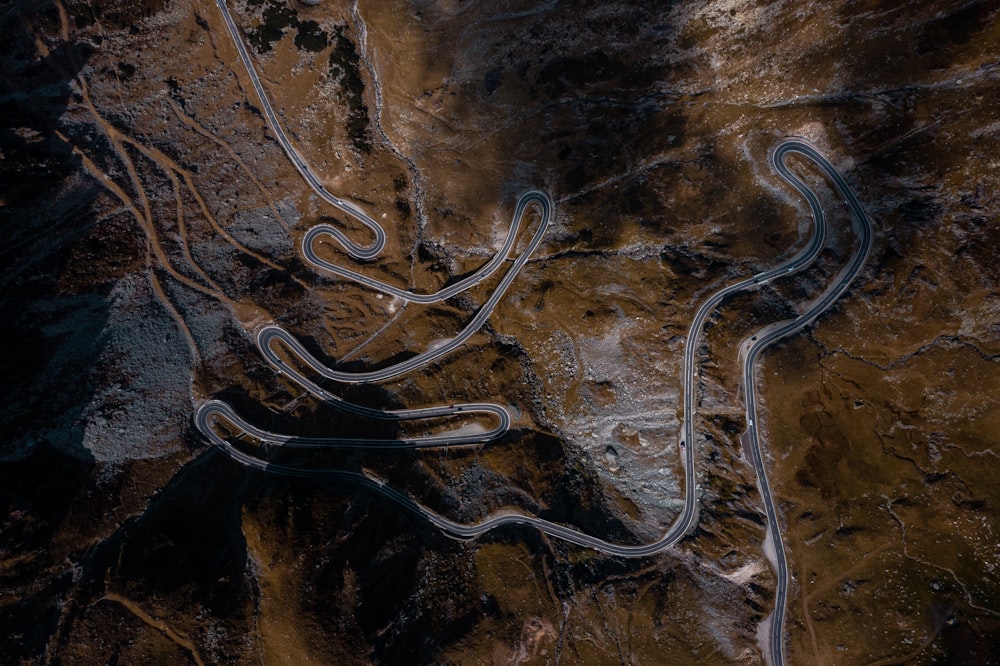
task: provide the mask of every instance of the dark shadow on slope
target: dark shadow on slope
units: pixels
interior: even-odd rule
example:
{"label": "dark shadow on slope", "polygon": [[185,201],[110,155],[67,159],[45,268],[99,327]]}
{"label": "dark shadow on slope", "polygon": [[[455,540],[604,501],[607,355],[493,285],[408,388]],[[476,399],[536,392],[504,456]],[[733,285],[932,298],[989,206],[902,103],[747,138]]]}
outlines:
{"label": "dark shadow on slope", "polygon": [[[122,594],[148,609],[155,598],[157,608],[182,609],[192,602],[209,611],[215,619],[224,622],[239,618],[245,623],[249,616],[250,593],[244,577],[247,562],[245,541],[240,530],[241,507],[244,500],[245,471],[236,465],[226,465],[222,454],[212,451],[187,464],[160,491],[141,514],[128,520],[116,531],[81,554],[73,581],[73,593],[62,602],[60,630],[47,647],[50,652],[69,662],[104,663],[113,660],[129,640],[128,632],[113,631],[107,626],[93,626],[89,617],[93,603],[106,593]],[[84,637],[95,631],[101,635],[102,641],[77,640],[77,633]]]}
{"label": "dark shadow on slope", "polygon": [[43,441],[34,445],[22,459],[0,465],[0,551],[9,562],[5,563],[0,585],[11,599],[0,610],[0,662],[19,663],[40,657],[59,619],[59,600],[72,585],[71,572],[57,573],[63,563],[44,555],[51,547],[53,538],[71,517],[80,493],[90,482],[95,463],[65,453]]}
{"label": "dark shadow on slope", "polygon": [[101,349],[101,331],[107,316],[106,285],[92,285],[77,294],[66,294],[58,282],[71,269],[80,242],[94,222],[89,207],[96,190],[89,183],[65,188],[68,179],[81,171],[81,161],[71,153],[72,147],[56,135],[60,120],[74,96],[70,84],[89,59],[89,46],[71,43],[55,43],[46,54],[40,53],[28,29],[37,30],[42,40],[57,30],[58,18],[54,6],[43,6],[19,19],[4,22],[0,36],[5,46],[0,76],[0,114],[5,119],[0,134],[0,225],[5,235],[5,248],[0,254],[6,268],[0,280],[0,315],[6,324],[0,332],[0,344],[9,351],[0,360],[0,393],[4,409],[0,414],[7,442],[0,455],[18,457],[37,441],[50,439],[54,445],[85,460],[90,456],[80,445],[82,430],[75,420],[97,381],[87,371],[95,365]]}

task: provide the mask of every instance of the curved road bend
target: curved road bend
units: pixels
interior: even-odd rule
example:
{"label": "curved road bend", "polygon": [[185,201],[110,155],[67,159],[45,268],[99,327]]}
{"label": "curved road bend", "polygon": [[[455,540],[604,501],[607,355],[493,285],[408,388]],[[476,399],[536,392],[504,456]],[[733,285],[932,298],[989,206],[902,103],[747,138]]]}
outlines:
{"label": "curved road bend", "polygon": [[[545,520],[517,514],[499,514],[476,525],[460,525],[403,496],[389,495],[449,534],[458,538],[471,538],[505,524],[531,525],[553,536],[607,553],[621,556],[638,557],[653,554],[675,543],[692,528],[697,518],[696,486],[694,482],[694,403],[695,355],[705,322],[710,314],[729,296],[755,288],[773,279],[799,272],[812,264],[824,247],[827,233],[826,218],[817,195],[799,178],[791,172],[785,161],[787,156],[797,154],[810,160],[827,176],[849,205],[859,238],[858,247],[846,268],[840,272],[836,282],[800,316],[793,320],[771,325],[758,332],[744,358],[743,381],[746,392],[748,435],[753,466],[758,480],[770,535],[774,544],[777,586],[769,638],[772,664],[784,664],[784,621],[789,577],[780,526],[761,451],[758,425],[754,369],[762,351],[775,342],[799,331],[814,321],[843,295],[860,273],[871,252],[874,236],[872,224],[854,192],[832,164],[809,143],[801,139],[792,138],[782,141],[771,154],[769,160],[772,168],[807,200],[814,220],[814,232],[805,247],[793,257],[769,270],[721,289],[713,294],[700,306],[693,319],[685,346],[684,369],[684,416],[682,441],[691,444],[682,448],[685,479],[684,509],[669,530],[658,541],[638,546],[615,544]],[[268,471],[287,475],[292,468],[268,466]]]}
{"label": "curved road bend", "polygon": [[840,273],[836,282],[800,316],[793,320],[771,325],[758,332],[745,356],[742,381],[745,388],[747,429],[753,465],[765,510],[768,529],[774,545],[777,582],[774,610],[771,617],[770,640],[772,665],[784,664],[784,634],[783,629],[789,581],[787,562],[776,509],[767,478],[758,429],[756,390],[754,373],[757,360],[764,349],[780,339],[796,333],[814,321],[840,298],[858,276],[870,256],[874,240],[873,225],[853,190],[831,163],[810,144],[800,139],[791,139],[783,142],[773,151],[771,162],[777,172],[806,197],[815,215],[819,204],[814,194],[799,180],[797,185],[783,160],[786,155],[795,153],[810,159],[835,186],[850,208],[855,229],[859,235],[859,244],[849,263]]}
{"label": "curved road bend", "polygon": [[[481,326],[539,243],[551,219],[553,204],[547,193],[529,192],[519,198],[507,237],[502,247],[489,262],[469,276],[433,294],[413,294],[347,269],[339,267],[318,257],[313,250],[313,242],[321,236],[331,236],[343,246],[352,257],[363,260],[375,258],[385,246],[385,232],[378,223],[352,203],[342,200],[326,190],[304,159],[291,144],[270,102],[233,18],[224,0],[217,0],[217,4],[260,102],[269,126],[297,170],[322,199],[361,222],[376,234],[372,246],[359,246],[330,224],[319,225],[308,231],[303,242],[303,255],[313,266],[356,281],[368,287],[403,299],[409,302],[432,303],[452,297],[492,275],[509,257],[528,207],[535,203],[542,210],[542,221],[523,258],[516,260],[492,297],[463,331],[448,343],[407,362],[401,373],[419,366],[420,362],[428,363],[457,348]],[[291,334],[277,327],[269,327],[258,333],[257,340],[263,355],[278,371],[287,374],[316,395],[345,411],[372,418],[396,420],[429,418],[459,414],[487,413],[496,417],[497,425],[485,433],[441,435],[421,439],[422,445],[433,443],[440,446],[482,442],[497,438],[509,430],[510,416],[502,406],[486,403],[470,403],[450,407],[391,411],[373,410],[350,403],[323,389],[283,362],[273,351],[269,341],[275,338],[281,339],[315,368],[327,369],[307,352]]]}
{"label": "curved road bend", "polygon": [[313,251],[313,242],[321,235],[331,236],[341,244],[352,257],[363,260],[375,259],[385,246],[385,232],[377,222],[354,204],[337,197],[326,189],[287,137],[270,102],[233,18],[224,0],[217,0],[217,4],[260,102],[269,126],[297,170],[322,199],[361,222],[375,234],[375,241],[368,247],[360,246],[346,237],[342,231],[330,225],[319,225],[308,231],[303,241],[303,253],[307,261],[316,267],[356,281],[368,287],[412,302],[431,303],[449,298],[480,282],[495,271],[508,257],[527,208],[532,202],[542,209],[542,220],[528,247],[503,277],[494,293],[459,334],[444,344],[397,365],[371,372],[345,373],[326,368],[304,350],[291,334],[278,327],[267,327],[258,333],[257,340],[264,356],[283,371],[285,367],[268,345],[272,339],[279,338],[322,374],[333,380],[356,383],[386,380],[438,359],[459,347],[481,327],[527,260],[540,243],[552,216],[553,204],[547,193],[534,191],[524,194],[518,201],[510,231],[501,250],[486,264],[470,276],[433,294],[423,295],[400,289],[321,259]]}
{"label": "curved road bend", "polygon": [[[769,270],[715,292],[696,312],[685,345],[683,388],[684,398],[684,422],[682,426],[683,462],[685,478],[685,507],[669,530],[657,541],[641,546],[614,544],[562,525],[520,514],[502,513],[470,526],[457,523],[436,513],[381,482],[359,473],[335,470],[307,470],[269,463],[237,450],[211,430],[212,417],[218,415],[243,423],[230,408],[228,413],[217,403],[207,403],[197,412],[196,424],[203,434],[238,461],[263,471],[293,477],[321,477],[347,480],[378,491],[421,516],[447,534],[462,539],[473,538],[505,524],[529,525],[566,541],[614,555],[636,557],[654,554],[677,542],[693,525],[697,516],[694,477],[694,358],[701,332],[709,314],[730,295],[751,289],[772,279],[800,271],[813,263],[826,241],[825,217],[815,193],[789,170],[783,159],[793,152],[813,161],[831,180],[850,206],[861,237],[858,250],[835,284],[804,313],[792,321],[766,327],[745,355],[743,376],[747,405],[747,433],[770,532],[775,545],[778,583],[770,637],[772,664],[783,664],[783,619],[787,599],[788,571],[780,529],[761,454],[757,428],[754,365],[765,347],[802,329],[829,308],[849,287],[870,255],[873,239],[872,224],[850,187],[833,166],[809,143],[800,139],[787,139],[778,145],[769,158],[775,171],[807,199],[815,221],[814,234],[806,247],[791,259]],[[463,343],[486,319],[542,236],[552,205],[546,196],[542,224],[528,249],[502,279],[500,285],[459,336],[448,343],[389,368],[361,373],[342,373],[325,368],[288,333],[277,327],[267,327],[258,333],[258,343],[268,360],[282,371],[295,373],[275,355],[270,345],[274,339],[280,339],[323,376],[343,382],[371,382],[391,378],[442,357]],[[268,123],[296,168],[322,198],[370,228],[376,239],[369,247],[358,246],[337,229],[326,225],[310,238],[309,253],[312,240],[321,233],[335,238],[356,259],[373,259],[385,245],[385,234],[380,225],[352,203],[339,199],[326,190],[288,140],[272,108],[224,0],[216,1],[263,107]],[[391,294],[391,287],[352,272],[341,274]],[[495,258],[462,286],[476,283],[502,263]],[[393,295],[411,299],[423,297],[407,292]],[[315,262],[320,268],[331,269],[320,261]],[[282,436],[261,432],[272,438]]]}
{"label": "curved road bend", "polygon": [[519,198],[506,239],[492,259],[470,275],[431,294],[419,294],[378,281],[352,270],[334,264],[317,256],[314,247],[320,236],[333,236],[337,229],[327,224],[313,226],[305,235],[302,242],[302,253],[306,261],[315,268],[355,281],[377,291],[402,299],[410,303],[429,304],[446,300],[478,284],[493,273],[508,259],[528,207],[534,203],[541,208],[543,215],[542,228],[546,227],[554,206],[548,194],[538,191],[529,191]]}
{"label": "curved road bend", "polygon": [[[545,520],[519,514],[501,514],[474,525],[463,525],[446,519],[407,498],[401,502],[453,536],[469,539],[504,524],[533,525],[549,534],[583,546],[595,548],[610,554],[634,557],[651,555],[677,542],[693,526],[696,514],[693,443],[693,420],[694,354],[707,316],[725,298],[741,291],[753,289],[769,280],[799,271],[811,264],[819,254],[826,237],[826,222],[818,199],[808,186],[789,171],[783,161],[786,154],[797,153],[814,161],[833,181],[849,201],[856,216],[860,215],[861,246],[848,270],[842,273],[839,282],[797,319],[767,332],[751,349],[746,358],[744,377],[750,377],[748,396],[755,396],[752,380],[752,364],[767,345],[800,329],[815,319],[842,294],[860,271],[870,250],[872,239],[871,225],[850,189],[832,166],[810,145],[800,139],[789,139],[780,143],[770,157],[775,170],[808,200],[815,220],[814,234],[804,249],[785,262],[769,270],[720,290],[708,298],[697,311],[686,343],[684,369],[685,411],[683,429],[685,439],[693,445],[684,447],[685,507],[672,526],[659,540],[643,545],[615,544]],[[369,487],[377,487],[399,501],[384,485],[356,473],[324,470],[305,470],[268,463],[234,450],[211,430],[208,417],[213,415],[232,416],[212,409],[199,410],[199,429],[239,460],[256,468],[288,476],[327,476],[355,480]],[[270,327],[270,333],[263,333],[268,342],[277,337],[288,344],[308,362],[311,357],[295,340],[280,336],[281,329]],[[276,358],[275,363],[298,380],[302,375]],[[765,475],[760,475],[763,496],[769,500],[771,496]],[[768,501],[769,513],[774,516],[773,501]],[[753,423],[752,413],[748,411],[748,422]],[[780,538],[780,532],[775,528],[775,537]],[[509,272],[504,279],[513,279]],[[750,431],[756,435],[756,425]],[[261,437],[272,440],[276,436]]]}
{"label": "curved road bend", "polygon": [[[803,182],[789,172],[783,161],[786,154],[797,153],[813,161],[828,175],[848,201],[861,235],[859,248],[837,282],[800,317],[768,328],[745,356],[743,378],[747,385],[748,431],[753,439],[753,461],[778,555],[779,582],[770,640],[773,664],[784,664],[782,619],[787,592],[787,571],[776,512],[764,469],[757,431],[753,367],[762,350],[777,340],[801,329],[813,321],[839,298],[859,274],[871,250],[873,235],[871,223],[853,192],[828,161],[809,144],[799,139],[788,139],[777,147],[771,157],[772,167],[809,200],[816,222],[813,236],[804,250],[779,266],[716,292],[698,310],[694,321],[703,323],[709,311],[728,295],[753,288],[765,281],[801,270],[816,260],[825,238],[825,220],[817,197]],[[196,413],[196,425],[205,436],[239,462],[264,472],[296,478],[326,478],[348,481],[377,491],[423,518],[449,536],[459,539],[473,539],[491,530],[507,525],[531,526],[551,536],[608,554],[626,557],[641,557],[655,554],[679,541],[692,526],[696,511],[692,446],[686,446],[684,460],[686,491],[684,509],[675,522],[660,539],[647,544],[631,545],[613,543],[570,527],[532,516],[511,512],[499,512],[477,523],[465,524],[450,520],[382,482],[360,473],[340,470],[312,470],[271,463],[238,450],[211,429],[214,416],[222,416],[249,434],[266,441],[292,439],[263,431],[246,424],[225,404],[213,401],[204,404]],[[702,328],[693,326],[686,344],[685,365],[685,390],[693,386],[693,354],[686,349],[696,345]],[[688,437],[693,432],[693,411],[685,413],[684,430]],[[349,440],[352,445],[364,445],[363,441]],[[339,440],[321,440],[336,445]]]}
{"label": "curved road bend", "polygon": [[341,230],[329,226],[328,235],[333,237],[343,246],[350,256],[360,260],[371,260],[378,256],[385,246],[386,236],[382,226],[356,205],[334,195],[327,190],[302,156],[294,147],[284,131],[272,106],[247,50],[241,38],[240,31],[227,7],[225,0],[216,0],[217,5],[225,21],[228,30],[258,97],[267,122],[279,143],[295,167],[319,197],[331,205],[360,222],[374,234],[372,245],[362,246],[349,239]]}
{"label": "curved road bend", "polygon": [[[277,354],[273,347],[274,340],[280,341],[314,370],[327,379],[347,383],[362,383],[382,381],[390,379],[430,363],[450,353],[465,343],[487,320],[523,267],[540,244],[551,221],[553,205],[549,196],[540,192],[528,192],[519,199],[515,219],[520,220],[529,204],[537,204],[541,209],[541,221],[525,250],[516,258],[500,280],[495,290],[458,334],[444,343],[401,362],[385,368],[370,371],[352,372],[335,370],[326,366],[308,352],[298,340],[283,328],[273,325],[261,328],[257,334],[257,345],[267,361],[281,372],[290,372],[290,368]],[[361,283],[374,289],[382,290],[383,284],[366,276],[358,276]],[[485,276],[482,269],[473,276],[475,282],[481,281]],[[492,262],[498,266],[507,256],[498,254],[501,260]],[[449,287],[442,291],[449,296],[454,295]],[[469,284],[455,283],[462,289],[467,288]],[[513,235],[508,242],[513,245]],[[511,228],[519,226],[518,221]]]}
{"label": "curved road bend", "polygon": [[504,434],[511,427],[508,413],[498,406],[488,403],[467,403],[458,405],[386,412],[371,410],[355,405],[349,411],[379,419],[395,421],[453,416],[459,414],[487,413],[497,417],[500,424],[491,430],[478,433],[450,434],[422,437],[387,439],[332,437],[314,438],[285,435],[260,429],[246,421],[227,403],[216,399],[201,403],[195,415],[195,423],[198,429],[214,441],[217,436],[212,429],[213,420],[221,417],[232,424],[243,434],[252,436],[268,446],[295,448],[356,448],[389,449],[467,446],[488,442]]}

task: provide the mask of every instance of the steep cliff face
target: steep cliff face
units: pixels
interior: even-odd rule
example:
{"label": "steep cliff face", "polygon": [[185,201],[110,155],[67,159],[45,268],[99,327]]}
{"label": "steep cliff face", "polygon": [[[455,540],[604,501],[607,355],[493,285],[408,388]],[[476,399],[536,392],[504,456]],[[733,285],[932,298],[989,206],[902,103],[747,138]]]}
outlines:
{"label": "steep cliff face", "polygon": [[[994,1],[920,4],[752,2],[326,2],[313,6],[269,0],[235,0],[228,4],[286,134],[331,192],[360,204],[387,229],[386,249],[375,261],[353,262],[331,243],[318,246],[320,256],[402,288],[428,293],[476,270],[502,245],[518,195],[538,188],[557,204],[552,226],[481,332],[441,362],[384,383],[329,387],[351,401],[382,409],[487,401],[509,406],[515,427],[499,442],[453,450],[271,454],[285,464],[365,471],[448,517],[470,523],[502,509],[538,515],[617,542],[639,543],[663,532],[681,508],[681,359],[692,316],[707,294],[789,257],[809,235],[808,208],[767,167],[767,152],[785,135],[807,136],[844,172],[876,224],[875,250],[857,285],[810,329],[768,353],[758,372],[766,445],[793,577],[786,637],[791,662],[848,663],[893,659],[987,663],[1000,651],[996,585],[998,318],[996,120],[1000,9]],[[375,493],[322,480],[290,481],[246,470],[198,436],[190,417],[202,400],[220,396],[260,428],[304,436],[393,437],[439,431],[453,422],[382,425],[337,411],[267,365],[254,345],[253,331],[270,321],[287,328],[321,359],[351,369],[386,365],[454,336],[495,288],[497,277],[441,305],[408,304],[309,268],[301,256],[301,236],[317,222],[332,222],[362,244],[370,232],[320,201],[281,149],[216,5],[173,0],[156,3],[7,3],[0,18],[5,53],[0,95],[0,215],[4,228],[2,402],[0,662],[341,663],[760,663],[757,626],[773,607],[774,578],[764,558],[760,497],[738,438],[745,428],[738,345],[760,327],[791,316],[832,282],[856,243],[846,207],[805,160],[792,165],[819,193],[833,230],[827,248],[809,271],[726,302],[710,320],[698,356],[698,528],[674,548],[650,559],[622,560],[564,544],[526,528],[506,528],[474,542],[455,542]],[[523,250],[539,219],[532,213],[514,249]]]}

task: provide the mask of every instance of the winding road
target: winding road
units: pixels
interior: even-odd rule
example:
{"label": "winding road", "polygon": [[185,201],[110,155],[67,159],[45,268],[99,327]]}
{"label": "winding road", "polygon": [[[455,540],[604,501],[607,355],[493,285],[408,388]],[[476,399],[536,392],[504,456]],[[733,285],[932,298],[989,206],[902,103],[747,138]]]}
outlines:
{"label": "winding road", "polygon": [[[372,289],[401,299],[409,303],[430,304],[447,300],[478,284],[491,275],[508,259],[529,204],[536,204],[542,212],[542,221],[528,250],[521,255],[526,260],[537,246],[550,221],[554,206],[548,195],[537,190],[522,195],[516,206],[511,226],[503,245],[490,261],[465,278],[448,285],[436,292],[429,294],[417,294],[374,279],[321,258],[315,252],[315,245],[322,236],[335,236],[337,230],[329,224],[316,225],[305,234],[302,244],[302,252],[306,262],[315,268],[360,283]],[[508,285],[501,284],[503,290]]]}
{"label": "winding road", "polygon": [[[514,242],[515,234],[529,205],[535,203],[541,210],[541,222],[526,248],[512,263],[492,293],[459,333],[450,339],[408,359],[384,368],[368,371],[348,372],[327,367],[307,351],[299,341],[284,329],[274,325],[263,327],[257,333],[257,346],[270,364],[284,372],[289,368],[274,351],[273,342],[279,340],[323,377],[335,381],[350,383],[361,383],[385,381],[431,363],[449,354],[462,345],[482,327],[532,254],[541,243],[552,217],[553,205],[548,195],[540,192],[528,192],[519,199],[512,226],[506,243],[490,262],[467,278],[441,290],[435,294],[423,296],[415,295],[345,269],[337,269],[360,283],[373,289],[412,301],[423,302],[434,302],[449,298],[481,282],[507,259]],[[328,270],[336,267],[315,256],[310,243],[303,243],[303,252],[310,263]],[[326,224],[321,233],[329,233]]]}
{"label": "winding road", "polygon": [[[791,173],[784,161],[786,155],[797,153],[811,160],[828,178],[843,197],[850,209],[855,230],[858,234],[858,246],[846,267],[840,272],[836,281],[796,319],[771,325],[760,331],[750,339],[752,343],[744,358],[742,383],[745,391],[747,430],[744,436],[748,438],[753,465],[765,510],[768,533],[774,545],[776,573],[777,578],[774,610],[771,617],[770,640],[773,665],[784,664],[784,647],[783,632],[789,577],[786,557],[777,513],[767,477],[758,428],[755,371],[757,361],[762,351],[775,342],[799,331],[814,321],[843,295],[860,273],[870,255],[874,240],[873,224],[850,186],[832,164],[810,144],[802,140],[791,139],[780,143],[772,153],[771,164],[777,172],[806,198],[819,227],[823,213],[819,200],[811,189]],[[780,275],[772,270],[757,276],[756,280],[762,283]],[[810,244],[804,255],[812,253],[810,264],[819,251]],[[805,267],[792,264],[790,273]]]}
{"label": "winding road", "polygon": [[505,244],[492,260],[471,275],[432,294],[414,294],[328,262],[315,254],[313,245],[323,235],[336,239],[355,259],[366,260],[376,257],[386,242],[383,229],[359,208],[329,193],[287,139],[270,104],[224,0],[216,0],[262,104],[268,123],[298,171],[323,199],[368,227],[376,236],[372,245],[363,247],[351,242],[342,231],[329,225],[316,226],[305,235],[302,251],[307,261],[316,268],[410,302],[430,303],[450,298],[484,280],[508,260],[528,205],[537,205],[541,211],[541,221],[526,249],[515,259],[495,289],[462,330],[449,341],[390,367],[362,372],[347,372],[328,368],[305,349],[297,339],[279,326],[266,326],[257,332],[257,345],[268,362],[316,396],[352,414],[383,420],[425,419],[477,414],[495,418],[496,426],[481,432],[457,432],[394,440],[347,438],[301,438],[264,431],[248,423],[223,401],[209,400],[198,406],[194,424],[206,438],[242,464],[272,474],[298,478],[322,478],[349,482],[377,491],[454,538],[467,540],[507,525],[531,526],[550,536],[619,557],[646,557],[662,551],[681,540],[697,523],[698,509],[695,479],[696,355],[707,319],[729,296],[754,290],[772,280],[799,272],[812,265],[824,248],[827,236],[826,218],[817,194],[787,166],[786,157],[796,154],[810,161],[825,175],[848,204],[858,241],[849,261],[819,298],[808,304],[795,319],[768,325],[743,343],[742,383],[745,390],[747,429],[743,437],[748,444],[765,511],[768,534],[774,545],[777,582],[774,610],[770,618],[769,644],[771,664],[784,664],[784,620],[789,577],[778,515],[767,477],[757,418],[755,367],[763,349],[813,323],[841,297],[859,275],[870,254],[874,237],[873,225],[850,186],[832,164],[807,140],[789,137],[778,144],[768,158],[773,170],[807,200],[814,223],[811,238],[798,253],[773,268],[715,291],[697,309],[686,337],[683,364],[683,419],[680,437],[684,485],[684,506],[676,519],[660,538],[645,544],[619,544],[538,517],[510,511],[501,511],[473,524],[454,522],[377,479],[358,472],[328,469],[309,469],[269,462],[239,449],[215,430],[219,419],[266,445],[280,447],[341,447],[414,448],[477,444],[501,437],[510,427],[510,416],[505,408],[488,402],[390,411],[370,409],[342,400],[285,362],[279,355],[274,343],[282,344],[312,370],[329,380],[354,383],[384,381],[428,364],[454,351],[483,325],[542,239],[553,214],[553,203],[547,194],[532,191],[520,197]]}
{"label": "winding road", "polygon": [[[369,409],[346,401],[309,380],[282,359],[273,343],[279,342],[322,376],[335,381],[354,383],[383,381],[423,366],[445,356],[461,346],[484,324],[522,268],[540,244],[553,216],[554,205],[547,193],[531,191],[521,196],[515,208],[512,223],[504,243],[492,259],[474,273],[432,294],[415,294],[329,262],[315,254],[314,244],[323,236],[333,237],[355,260],[375,259],[385,247],[386,235],[380,224],[357,206],[330,193],[289,139],[265,90],[237,26],[224,0],[217,0],[217,5],[255,91],[268,126],[293,165],[320,198],[360,222],[375,235],[372,245],[362,246],[350,240],[343,231],[329,224],[320,224],[310,229],[303,239],[302,252],[307,262],[316,268],[352,280],[372,289],[409,302],[432,303],[448,299],[482,282],[508,261],[528,208],[535,205],[541,212],[540,222],[526,249],[515,259],[491,295],[459,333],[445,342],[392,366],[372,371],[353,373],[328,368],[317,359],[290,333],[277,325],[266,326],[257,331],[256,343],[264,359],[279,372],[292,378],[318,397],[347,412],[382,420],[405,420],[433,418],[458,414],[488,413],[496,417],[497,426],[483,433],[445,434],[421,438],[414,445],[460,445],[485,442],[499,437],[509,430],[511,416],[502,406],[489,403],[467,403],[448,407],[387,411]],[[233,409],[224,410],[214,400],[209,410],[214,416],[235,415]],[[268,440],[272,445],[286,444],[279,435]],[[325,440],[345,445],[346,440]]]}
{"label": "winding road", "polygon": [[384,248],[386,240],[385,232],[377,222],[357,206],[330,193],[310,168],[307,162],[294,147],[285,132],[271,104],[248,51],[242,39],[240,31],[227,7],[225,0],[217,0],[217,5],[225,21],[229,32],[261,104],[265,118],[276,139],[295,167],[315,192],[326,202],[360,222],[374,234],[374,240],[369,246],[362,246],[349,239],[343,232],[331,226],[328,233],[338,241],[352,257],[361,260],[370,260],[376,258]]}

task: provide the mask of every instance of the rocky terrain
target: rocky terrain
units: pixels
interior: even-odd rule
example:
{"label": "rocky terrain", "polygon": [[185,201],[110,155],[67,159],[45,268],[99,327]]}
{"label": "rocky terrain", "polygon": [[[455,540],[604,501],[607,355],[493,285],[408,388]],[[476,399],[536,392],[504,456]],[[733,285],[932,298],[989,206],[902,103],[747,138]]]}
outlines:
{"label": "rocky terrain", "polygon": [[[791,664],[996,663],[1000,651],[999,418],[1000,298],[998,239],[1000,4],[996,0],[809,3],[715,0],[701,2],[325,1],[315,6],[278,0],[229,1],[284,128],[331,192],[359,203],[385,226],[389,242],[379,259],[358,265],[330,244],[320,254],[385,282],[428,293],[482,265],[501,245],[519,194],[539,188],[556,200],[555,223],[484,329],[459,351],[423,370],[378,385],[329,386],[351,401],[382,409],[490,400],[510,407],[515,427],[501,441],[457,450],[336,452],[284,461],[368,472],[454,520],[472,522],[500,509],[528,512],[621,542],[640,543],[660,535],[680,509],[683,479],[678,458],[682,351],[692,315],[708,293],[789,257],[810,234],[808,207],[767,166],[768,151],[785,135],[808,137],[845,173],[876,225],[876,247],[858,283],[810,329],[770,351],[758,370],[766,447],[793,577],[786,632]],[[321,480],[288,480],[245,469],[199,437],[190,417],[202,400],[221,397],[259,427],[303,435],[396,436],[391,427],[344,415],[270,369],[254,346],[253,332],[268,321],[285,326],[322,360],[352,368],[386,365],[455,334],[494,288],[497,278],[441,305],[406,305],[306,267],[299,249],[302,234],[318,221],[336,223],[363,244],[369,232],[320,202],[274,139],[216,5],[183,0],[1,2],[0,220],[4,229],[0,506],[0,663],[496,663],[762,664],[757,627],[773,607],[774,577],[764,557],[761,501],[738,437],[745,428],[737,351],[759,327],[789,316],[832,281],[854,246],[846,206],[804,160],[796,167],[823,199],[834,235],[813,269],[725,303],[710,322],[699,356],[699,526],[677,546],[655,557],[628,561],[577,548],[525,528],[505,528],[473,542],[454,542],[377,494]]]}

